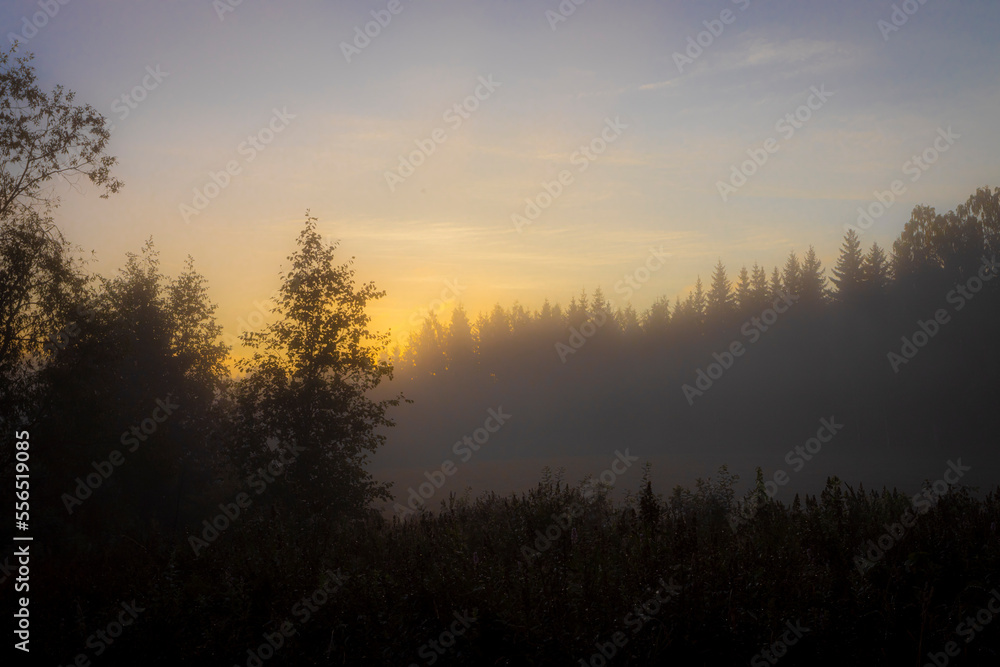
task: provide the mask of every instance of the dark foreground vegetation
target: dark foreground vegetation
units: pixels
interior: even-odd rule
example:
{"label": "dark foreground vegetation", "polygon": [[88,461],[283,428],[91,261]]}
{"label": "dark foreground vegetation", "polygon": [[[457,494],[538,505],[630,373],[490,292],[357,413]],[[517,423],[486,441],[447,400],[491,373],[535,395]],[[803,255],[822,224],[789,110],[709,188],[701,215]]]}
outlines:
{"label": "dark foreground vegetation", "polygon": [[[986,608],[1000,586],[1000,497],[995,493],[977,497],[965,488],[952,488],[867,569],[856,561],[911,508],[911,499],[895,491],[867,491],[832,479],[822,494],[785,505],[766,499],[762,487],[739,505],[756,509],[749,514],[736,511],[730,475],[661,498],[649,488],[614,508],[601,490],[585,492],[548,479],[525,496],[450,500],[440,513],[393,524],[375,516],[349,523],[277,517],[254,506],[197,558],[169,532],[155,527],[132,535],[111,535],[99,546],[67,541],[50,547],[38,576],[46,655],[64,665],[86,649],[88,636],[118,617],[122,601],[134,601],[145,610],[96,664],[258,664],[251,657],[288,620],[295,629],[265,665],[556,665],[603,664],[593,653],[616,651],[611,664],[769,664],[761,653],[783,638],[795,639],[780,664],[921,665],[952,641],[961,647],[961,664],[995,664],[1000,646],[1000,616],[980,631],[958,636],[956,627]],[[301,602],[326,587],[329,600],[312,610]],[[476,618],[467,627],[455,625],[456,615]],[[448,649],[450,627],[460,632]],[[788,625],[809,631],[787,635]],[[748,516],[733,528],[731,517]]]}

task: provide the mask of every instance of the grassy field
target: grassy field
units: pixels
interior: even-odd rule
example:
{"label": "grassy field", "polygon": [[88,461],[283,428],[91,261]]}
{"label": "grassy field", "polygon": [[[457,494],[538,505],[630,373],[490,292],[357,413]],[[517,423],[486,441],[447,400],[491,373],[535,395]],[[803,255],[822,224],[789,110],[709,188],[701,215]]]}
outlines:
{"label": "grassy field", "polygon": [[[379,517],[338,526],[322,519],[245,512],[196,555],[184,535],[169,535],[154,525],[142,534],[111,536],[107,544],[83,546],[84,541],[69,541],[44,555],[40,617],[50,620],[45,654],[67,665],[81,652],[98,664],[341,665],[511,665],[784,664],[934,664],[928,654],[954,664],[996,664],[1000,623],[984,623],[1000,582],[1000,496],[952,486],[939,496],[930,489],[920,502],[897,492],[856,489],[833,478],[821,494],[783,505],[768,499],[761,486],[742,500],[734,497],[735,478],[722,469],[715,480],[699,481],[694,491],[677,488],[665,500],[647,483],[616,506],[600,487],[567,485],[547,472],[535,490],[517,497],[449,498],[440,511],[388,522]],[[111,644],[94,633],[107,628],[133,600],[137,615]]]}

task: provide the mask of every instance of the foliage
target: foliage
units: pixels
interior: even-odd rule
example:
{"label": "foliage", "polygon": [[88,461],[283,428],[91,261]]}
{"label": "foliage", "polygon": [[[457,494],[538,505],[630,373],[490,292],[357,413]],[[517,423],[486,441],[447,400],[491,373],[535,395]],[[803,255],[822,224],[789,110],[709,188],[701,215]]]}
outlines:
{"label": "foliage", "polygon": [[316,228],[316,219],[309,216],[297,240],[298,250],[289,257],[290,269],[283,274],[272,322],[259,331],[244,332],[243,341],[252,354],[236,364],[243,376],[234,387],[236,412],[233,418],[231,440],[234,460],[248,474],[273,460],[279,448],[301,448],[303,452],[285,474],[286,488],[294,490],[295,502],[304,502],[313,511],[356,514],[364,511],[372,500],[389,497],[385,485],[374,482],[365,467],[368,454],[378,448],[386,438],[377,429],[393,425],[385,410],[398,404],[399,398],[374,401],[368,395],[384,378],[391,377],[392,367],[377,358],[390,337],[369,331],[368,303],[385,295],[370,282],[356,288],[350,262],[338,266],[334,260],[337,244],[325,244]]}
{"label": "foliage", "polygon": [[[666,502],[647,483],[639,497],[618,505],[549,476],[527,493],[512,496],[448,497],[437,514],[426,513],[400,524],[375,517],[350,524],[319,517],[306,528],[275,521],[255,507],[196,560],[190,550],[163,535],[110,541],[99,553],[61,548],[38,574],[40,600],[60,600],[58,607],[38,609],[41,617],[58,620],[46,652],[60,660],[77,653],[98,620],[109,616],[121,599],[138,599],[148,618],[132,627],[113,649],[116,660],[142,659],[145,664],[239,663],[285,620],[296,622],[297,631],[267,664],[407,664],[424,661],[418,651],[448,628],[455,612],[469,611],[477,620],[442,657],[444,664],[570,665],[587,659],[618,630],[629,638],[614,664],[647,665],[675,659],[702,665],[746,663],[783,633],[786,621],[799,621],[810,630],[781,662],[791,665],[824,664],[831,657],[860,664],[896,664],[918,661],[953,638],[956,624],[985,605],[1000,573],[1000,496],[996,491],[978,499],[967,489],[952,489],[870,569],[862,573],[853,560],[909,507],[909,499],[893,489],[871,492],[831,479],[824,493],[787,506],[751,492],[745,502],[735,501],[735,478],[723,469],[717,480],[700,480],[693,492],[679,487]],[[290,613],[297,603],[323,585],[324,572],[340,568],[346,583],[304,624]],[[679,593],[639,625],[634,609],[664,591],[663,583],[679,586]],[[965,649],[968,659],[988,662],[999,631],[992,627]],[[731,530],[729,520],[746,503],[761,503],[751,519]],[[574,506],[580,508],[564,529],[553,534],[554,517]],[[83,583],[101,571],[101,587],[92,590]],[[82,624],[63,612],[78,607]],[[551,541],[535,543],[548,529]],[[526,557],[524,546],[540,550]]]}
{"label": "foliage", "polygon": [[0,52],[0,221],[22,216],[29,210],[44,212],[58,204],[58,198],[46,187],[55,176],[84,176],[94,185],[104,188],[102,198],[116,192],[123,186],[110,172],[117,159],[104,153],[111,134],[105,126],[106,119],[90,105],[73,106],[75,94],[57,85],[50,94],[37,87],[34,69],[29,65],[33,55],[14,57],[15,49],[12,45],[10,52]]}

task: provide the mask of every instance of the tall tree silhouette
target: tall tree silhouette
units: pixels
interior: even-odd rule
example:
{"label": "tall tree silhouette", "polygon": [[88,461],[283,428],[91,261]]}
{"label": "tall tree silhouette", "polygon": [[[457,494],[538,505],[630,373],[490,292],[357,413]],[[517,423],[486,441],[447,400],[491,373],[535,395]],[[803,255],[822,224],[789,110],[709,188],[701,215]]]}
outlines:
{"label": "tall tree silhouette", "polygon": [[509,315],[498,302],[488,316],[480,315],[477,319],[475,328],[477,347],[481,365],[490,372],[496,372],[500,364],[500,359],[504,357],[509,348],[512,334]]}
{"label": "tall tree silhouette", "polygon": [[840,255],[836,265],[832,271],[833,275],[832,280],[837,288],[837,298],[842,301],[849,301],[858,295],[865,281],[863,268],[864,258],[859,238],[854,230],[850,229],[845,236]]}
{"label": "tall tree silhouette", "polygon": [[336,244],[325,244],[317,229],[317,219],[308,215],[297,241],[298,249],[289,257],[290,267],[283,275],[273,313],[276,319],[261,331],[243,333],[243,341],[254,353],[237,364],[245,375],[237,385],[236,445],[237,461],[250,471],[277,458],[278,449],[302,448],[284,474],[285,489],[313,511],[354,514],[365,510],[373,499],[389,499],[386,485],[374,481],[365,467],[366,459],[386,440],[379,428],[394,425],[387,415],[387,408],[398,404],[399,398],[375,401],[367,394],[393,372],[387,364],[377,361],[379,350],[389,341],[389,335],[370,332],[367,305],[385,295],[370,282],[356,287],[351,262],[335,265]]}
{"label": "tall tree silhouette", "polygon": [[984,228],[977,218],[965,210],[965,215],[956,210],[935,217],[931,235],[932,248],[939,264],[948,276],[968,277],[978,270],[985,245]]}
{"label": "tall tree silhouette", "polygon": [[530,313],[519,302],[515,301],[510,310],[508,318],[512,334],[519,334],[529,330],[532,318]]}
{"label": "tall tree silhouette", "polygon": [[29,356],[32,369],[48,361],[54,348],[44,344],[53,337],[75,338],[66,332],[79,326],[77,309],[84,310],[82,266],[71,258],[73,250],[51,220],[50,211],[60,203],[51,182],[57,177],[81,177],[104,189],[102,198],[123,186],[110,172],[117,160],[105,153],[109,136],[104,117],[89,105],[73,105],[75,94],[58,85],[49,93],[38,87],[31,54],[16,57],[14,46],[0,54],[0,429],[30,417],[29,395],[40,389],[38,378],[21,364]]}
{"label": "tall tree silhouette", "polygon": [[[611,324],[614,319],[610,304],[606,298],[601,287],[597,287],[594,292],[590,310],[590,315],[598,321],[603,321],[607,324]],[[606,330],[606,327],[602,327],[602,330]]]}
{"label": "tall tree silhouette", "polygon": [[958,277],[968,277],[977,271],[981,262],[981,256],[996,240],[993,197],[982,191],[955,210],[938,215],[933,208],[925,206],[915,206],[900,236],[893,245],[893,273],[899,278],[918,275],[925,279],[933,279],[937,276],[949,280]]}
{"label": "tall tree silhouette", "polygon": [[774,266],[769,281],[769,289],[771,298],[777,297],[784,290],[790,291],[782,279],[782,275],[778,268]]}
{"label": "tall tree silhouette", "polygon": [[623,308],[619,308],[615,314],[615,320],[622,333],[630,339],[634,339],[640,333],[642,329],[637,312],[630,302]]}
{"label": "tall tree silhouette", "polygon": [[591,310],[590,301],[584,288],[578,299],[571,298],[566,314],[567,316],[567,323],[571,326],[579,327],[581,325],[591,317]]}
{"label": "tall tree silhouette", "polygon": [[659,296],[645,313],[643,319],[643,328],[646,333],[653,333],[662,335],[668,329],[671,316],[670,299],[664,296]]}
{"label": "tall tree silhouette", "polygon": [[801,281],[802,269],[796,254],[792,251],[786,260],[781,277],[781,282],[784,290],[792,294],[799,294],[802,289]]}
{"label": "tall tree silhouette", "polygon": [[735,292],[735,301],[740,311],[747,311],[751,310],[753,306],[752,299],[752,281],[751,276],[745,265],[743,265],[738,275]]}
{"label": "tall tree silhouette", "polygon": [[548,340],[549,339],[562,335],[565,328],[565,319],[561,308],[557,303],[554,307],[546,298],[542,307],[535,317],[539,332],[539,335]]}
{"label": "tall tree silhouette", "polygon": [[802,263],[798,283],[799,295],[804,303],[821,304],[827,300],[828,294],[827,282],[822,265],[816,254],[814,247],[810,245]]}
{"label": "tall tree silhouette", "polygon": [[[129,253],[124,267],[112,278],[99,277],[73,344],[60,351],[43,371],[50,387],[41,431],[50,442],[60,443],[47,462],[52,479],[66,485],[90,465],[107,457],[110,443],[120,443],[128,461],[127,471],[103,483],[96,506],[85,511],[88,518],[124,526],[144,526],[151,521],[171,522],[189,494],[181,486],[207,474],[218,461],[219,409],[228,379],[224,362],[229,349],[219,340],[220,330],[214,319],[215,305],[209,300],[204,278],[197,273],[190,258],[180,276],[170,280],[161,274],[157,252],[149,240],[140,253]],[[65,494],[61,504],[73,512],[77,505]],[[131,426],[143,423],[143,431],[131,430]],[[154,415],[157,423],[153,430],[148,429]]]}
{"label": "tall tree silhouette", "polygon": [[890,282],[891,278],[890,274],[891,264],[884,251],[877,243],[874,242],[864,259],[863,268],[864,284],[867,290],[877,293],[884,293]]}
{"label": "tall tree silhouette", "polygon": [[413,336],[412,348],[413,352],[412,364],[416,373],[435,375],[443,372],[447,364],[445,334],[444,329],[435,312],[431,312],[424,319],[419,329]]}
{"label": "tall tree silhouette", "polygon": [[988,187],[981,187],[964,203],[955,209],[960,217],[973,219],[981,228],[985,244],[991,253],[1000,252],[1000,187],[992,189]]}
{"label": "tall tree silhouette", "polygon": [[704,326],[706,314],[706,307],[707,303],[701,279],[699,274],[696,280],[694,289],[689,295],[687,300],[688,312],[694,324],[699,328]]}
{"label": "tall tree silhouette", "polygon": [[898,279],[906,278],[915,274],[928,272],[939,267],[931,248],[932,230],[936,213],[934,208],[922,205],[918,205],[912,210],[910,219],[905,225],[900,237],[894,242],[892,250],[892,267],[893,275]]}
{"label": "tall tree silhouette", "polygon": [[751,289],[750,296],[751,310],[758,311],[765,309],[770,300],[769,296],[770,292],[766,270],[755,262],[751,272]]}
{"label": "tall tree silhouette", "polygon": [[709,320],[715,322],[726,322],[731,316],[734,309],[734,297],[731,284],[725,267],[719,259],[714,269],[710,288],[706,296],[706,315]]}
{"label": "tall tree silhouette", "polygon": [[[58,352],[78,340],[83,313],[88,310],[82,264],[73,258],[71,246],[49,219],[29,210],[11,216],[0,224],[0,427],[5,428],[14,423],[34,420],[37,416],[31,405],[37,404],[40,378],[32,371],[47,365]],[[12,461],[13,449],[4,449]]]}
{"label": "tall tree silhouette", "polygon": [[[189,256],[185,262],[183,272],[174,279],[169,281],[165,288],[165,307],[171,323],[170,352],[185,369],[184,376],[195,381],[200,388],[213,387],[221,383],[228,373],[225,363],[228,352],[227,346],[220,341],[222,327],[217,324],[214,317],[217,307],[209,298],[207,280],[194,269],[194,258]],[[203,400],[210,401],[212,395],[204,395]]]}
{"label": "tall tree silhouette", "polygon": [[459,304],[452,310],[450,323],[446,337],[446,353],[449,369],[461,370],[470,368],[474,362],[474,343],[471,325],[463,305]]}

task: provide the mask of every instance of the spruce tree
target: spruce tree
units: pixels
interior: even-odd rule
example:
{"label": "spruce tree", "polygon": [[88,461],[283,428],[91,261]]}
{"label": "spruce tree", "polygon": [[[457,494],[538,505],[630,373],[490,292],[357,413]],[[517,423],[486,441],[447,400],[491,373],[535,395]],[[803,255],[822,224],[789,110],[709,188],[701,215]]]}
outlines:
{"label": "spruce tree", "polygon": [[465,368],[471,365],[473,360],[474,344],[471,327],[467,314],[463,306],[459,304],[452,312],[450,325],[446,335],[446,355],[449,369]]}
{"label": "spruce tree", "polygon": [[751,293],[750,297],[753,310],[763,310],[771,300],[766,270],[755,262],[751,272]]}
{"label": "spruce tree", "polygon": [[635,310],[630,302],[623,309],[619,308],[615,314],[614,319],[619,329],[626,335],[632,337],[636,336],[641,330],[639,319]]}
{"label": "spruce tree", "polygon": [[739,271],[736,287],[736,293],[735,297],[739,310],[744,311],[752,309],[752,283],[750,274],[744,264]]}
{"label": "spruce tree", "polygon": [[801,267],[798,259],[793,250],[786,261],[783,271],[781,281],[784,288],[789,294],[797,295],[801,290],[800,280],[801,278]]}
{"label": "spruce tree", "polygon": [[700,328],[704,325],[706,312],[706,300],[701,279],[698,275],[694,288],[682,303],[679,299],[672,320],[683,325],[690,325]]}
{"label": "spruce tree", "polygon": [[786,287],[782,280],[782,276],[777,267],[774,267],[770,279],[769,287],[771,298],[777,297],[780,293],[786,289]]}
{"label": "spruce tree", "polygon": [[669,298],[662,296],[656,300],[645,314],[643,320],[643,328],[646,333],[661,333],[667,330],[669,324],[671,312]]}
{"label": "spruce tree", "polygon": [[802,300],[807,303],[823,303],[827,300],[828,291],[827,282],[822,265],[816,254],[814,247],[810,245],[802,264],[799,277],[799,289]]}
{"label": "spruce tree", "polygon": [[832,271],[833,275],[832,280],[837,288],[837,298],[841,301],[846,301],[856,297],[864,282],[863,264],[864,259],[859,238],[854,229],[850,229],[845,236],[840,255],[836,265]]}
{"label": "spruce tree", "polygon": [[877,243],[873,243],[869,253],[865,256],[862,268],[863,274],[863,279],[865,288],[871,291],[881,293],[885,291],[890,281],[890,263],[885,253]]}
{"label": "spruce tree", "polygon": [[706,309],[708,317],[714,320],[724,320],[730,316],[733,311],[734,301],[731,285],[725,267],[719,259],[713,273],[711,286],[706,298]]}

